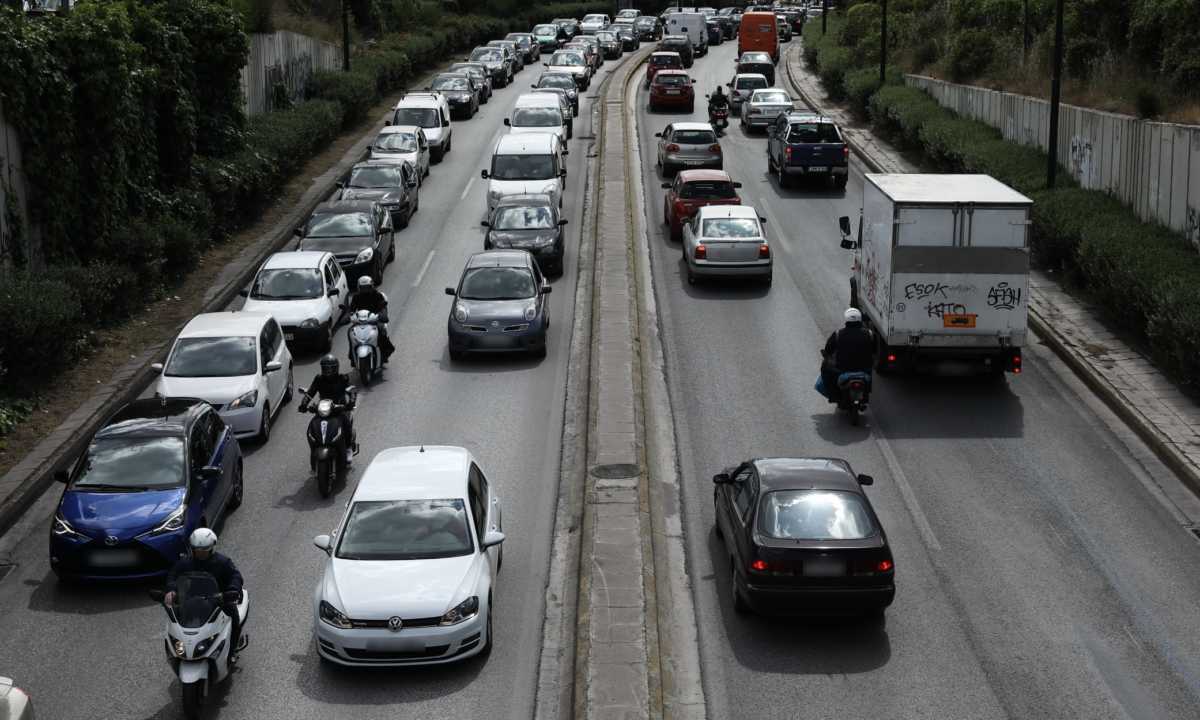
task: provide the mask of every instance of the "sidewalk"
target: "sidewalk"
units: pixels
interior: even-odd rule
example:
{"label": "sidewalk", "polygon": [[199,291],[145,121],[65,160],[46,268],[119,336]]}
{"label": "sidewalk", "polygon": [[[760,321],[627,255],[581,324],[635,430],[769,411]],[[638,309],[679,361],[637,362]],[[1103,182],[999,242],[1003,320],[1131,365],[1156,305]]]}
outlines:
{"label": "sidewalk", "polygon": [[[1029,326],[1159,456],[1196,493],[1200,495],[1200,405],[1185,395],[1143,355],[1111,333],[1088,304],[1066,293],[1055,279],[1037,270],[1030,272],[1029,303]],[[904,159],[895,147],[873,135],[869,126],[853,118],[849,110],[832,104],[815,77],[804,68],[800,43],[795,43],[785,56],[787,78],[804,103],[833,119],[843,130],[852,151],[872,173],[920,172],[919,168]]]}

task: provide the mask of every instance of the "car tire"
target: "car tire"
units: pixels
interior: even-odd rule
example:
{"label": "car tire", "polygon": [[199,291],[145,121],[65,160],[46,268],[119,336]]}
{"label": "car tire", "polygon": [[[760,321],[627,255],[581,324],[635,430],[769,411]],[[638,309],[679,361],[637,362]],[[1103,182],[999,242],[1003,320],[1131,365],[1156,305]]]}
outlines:
{"label": "car tire", "polygon": [[231,511],[235,510],[242,505],[244,498],[244,484],[243,465],[240,459],[235,470],[236,474],[230,497],[227,503],[227,511]]}
{"label": "car tire", "polygon": [[843,191],[846,189],[848,182],[848,175],[841,175],[835,177],[834,184],[835,188]]}
{"label": "car tire", "polygon": [[531,351],[534,358],[540,360],[546,358],[547,354],[547,340],[544,336],[541,343],[535,350]]}
{"label": "car tire", "polygon": [[777,173],[779,185],[781,189],[786,189],[791,187],[790,179],[781,164],[777,168]]}
{"label": "car tire", "polygon": [[486,619],[486,640],[479,653],[480,657],[488,657],[492,651],[494,646],[493,637],[493,617],[492,598],[489,593],[488,604],[488,613]]}
{"label": "car tire", "polygon": [[448,351],[449,357],[452,362],[461,362],[465,357],[465,353],[461,351],[450,348]]}
{"label": "car tire", "polygon": [[693,102],[688,105],[687,113],[688,112],[689,114],[694,113],[695,109],[695,105],[694,102]]}
{"label": "car tire", "polygon": [[[281,403],[285,405],[292,400],[294,393],[294,369],[293,365],[289,364],[288,371],[288,377],[284,395],[281,401]],[[331,322],[329,335],[332,336],[332,318]],[[326,352],[329,350],[326,347]]]}
{"label": "car tire", "polygon": [[730,568],[731,573],[730,582],[732,605],[733,609],[736,614],[743,615],[749,613],[749,607],[742,595],[738,589],[736,579],[736,567],[731,557]]}
{"label": "car tire", "polygon": [[260,444],[265,444],[269,441],[271,432],[271,411],[269,401],[264,404],[260,421],[260,425],[257,438]]}

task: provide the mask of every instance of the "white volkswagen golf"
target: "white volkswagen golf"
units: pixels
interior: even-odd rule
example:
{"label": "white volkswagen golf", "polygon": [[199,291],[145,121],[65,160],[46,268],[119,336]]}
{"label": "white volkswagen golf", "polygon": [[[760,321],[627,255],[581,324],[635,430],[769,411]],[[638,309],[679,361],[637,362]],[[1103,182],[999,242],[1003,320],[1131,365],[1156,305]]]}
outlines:
{"label": "white volkswagen golf", "polygon": [[447,663],[490,651],[492,644],[492,603],[497,573],[502,563],[501,503],[472,455],[463,448],[438,446],[392,448],[381,452],[371,461],[348,504],[345,515],[334,534],[316,536],[314,544],[329,555],[314,597],[315,631],[319,656],[324,660],[348,666],[399,666]]}

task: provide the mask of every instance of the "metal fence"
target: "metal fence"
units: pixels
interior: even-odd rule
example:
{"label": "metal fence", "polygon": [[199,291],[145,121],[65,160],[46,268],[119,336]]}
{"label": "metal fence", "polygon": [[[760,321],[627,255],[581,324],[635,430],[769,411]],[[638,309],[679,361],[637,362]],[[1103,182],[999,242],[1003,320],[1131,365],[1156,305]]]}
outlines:
{"label": "metal fence", "polygon": [[14,258],[20,257],[35,267],[41,262],[38,229],[24,220],[28,217],[27,206],[27,189],[22,163],[20,140],[16,130],[5,120],[3,103],[0,101],[0,268],[11,266]]}
{"label": "metal fence", "polygon": [[[1185,235],[1195,246],[1200,247],[1200,126],[1145,121],[1131,116],[1065,105],[1060,106],[1057,158],[1083,188],[1102,190],[1120,199],[1144,220],[1158,222]],[[906,84],[924,90],[943,106],[959,114],[985,123],[1001,131],[1005,139],[1047,150],[1049,131],[1049,102],[1037,98],[947,82],[924,76],[906,75]]]}
{"label": "metal fence", "polygon": [[242,72],[242,81],[246,102],[245,108],[248,115],[264,113],[275,109],[282,99],[292,102],[302,99],[306,86],[314,71],[319,69],[336,70],[342,66],[340,46],[288,31],[278,31],[270,34],[251,34],[250,49],[247,65]]}

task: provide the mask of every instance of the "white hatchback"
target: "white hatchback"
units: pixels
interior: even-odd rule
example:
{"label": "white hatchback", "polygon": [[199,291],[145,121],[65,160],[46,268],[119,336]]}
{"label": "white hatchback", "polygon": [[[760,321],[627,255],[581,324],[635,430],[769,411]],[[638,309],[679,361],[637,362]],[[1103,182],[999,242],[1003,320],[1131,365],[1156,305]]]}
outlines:
{"label": "white hatchback", "polygon": [[497,574],[502,564],[501,503],[471,454],[463,448],[442,446],[396,447],[380,452],[367,467],[334,534],[314,537],[314,544],[329,555],[314,595],[315,630],[318,653],[323,660],[343,665],[367,667],[442,664],[489,652],[493,642],[492,602]]}
{"label": "white hatchback", "polygon": [[267,313],[275,317],[282,327],[285,342],[317,347],[321,352],[328,352],[332,344],[333,333],[342,317],[349,299],[348,283],[334,255],[327,252],[305,251],[275,253],[264,262],[249,288],[240,292],[245,298],[242,311]]}
{"label": "white hatchback", "polygon": [[155,394],[159,397],[189,397],[204,400],[216,407],[221,417],[234,431],[238,438],[256,437],[264,443],[268,440],[274,415],[291,399],[293,392],[292,356],[285,343],[282,328],[272,315],[259,312],[217,312],[197,315],[187,323],[174,342],[165,363],[155,363],[151,366],[160,372]]}

